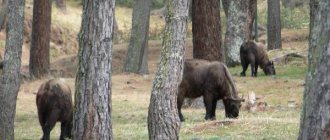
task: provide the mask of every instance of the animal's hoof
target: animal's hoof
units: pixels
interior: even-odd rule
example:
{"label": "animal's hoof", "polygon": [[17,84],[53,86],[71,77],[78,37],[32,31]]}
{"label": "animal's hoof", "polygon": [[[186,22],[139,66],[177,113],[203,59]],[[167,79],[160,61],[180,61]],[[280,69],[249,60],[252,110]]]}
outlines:
{"label": "animal's hoof", "polygon": [[183,122],[185,121],[185,118],[181,117],[180,116],[180,121]]}
{"label": "animal's hoof", "polygon": [[245,73],[240,73],[240,76],[245,77],[246,76]]}
{"label": "animal's hoof", "polygon": [[210,117],[206,116],[205,119],[206,120],[211,120],[209,121],[216,120],[215,115],[214,117]]}

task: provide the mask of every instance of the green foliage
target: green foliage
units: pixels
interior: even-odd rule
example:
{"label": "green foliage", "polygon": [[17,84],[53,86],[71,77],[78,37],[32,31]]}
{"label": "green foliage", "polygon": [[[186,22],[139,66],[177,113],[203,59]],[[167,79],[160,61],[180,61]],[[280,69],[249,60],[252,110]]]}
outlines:
{"label": "green foliage", "polygon": [[[291,9],[289,8],[284,8],[282,5],[281,8],[281,26],[282,28],[295,29],[308,28],[310,19],[309,16],[309,7],[304,7]],[[265,11],[258,11],[259,13],[259,18],[258,16],[259,24],[260,24],[266,27],[267,25],[267,10],[263,10]]]}
{"label": "green foliage", "polygon": [[292,28],[296,29],[303,28],[308,28],[309,26],[309,20],[310,22],[309,13],[309,8],[305,7],[299,8],[295,8],[293,9],[281,7],[281,24],[282,28]]}
{"label": "green foliage", "polygon": [[116,0],[116,5],[119,6],[130,7],[131,8],[134,2],[133,0]]}
{"label": "green foliage", "polygon": [[165,6],[164,0],[152,0],[152,9],[156,9],[161,8]]}

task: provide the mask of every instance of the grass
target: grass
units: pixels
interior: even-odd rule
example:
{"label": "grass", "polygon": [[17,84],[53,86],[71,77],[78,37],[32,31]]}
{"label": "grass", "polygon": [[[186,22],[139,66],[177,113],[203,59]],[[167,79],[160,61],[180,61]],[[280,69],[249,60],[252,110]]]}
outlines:
{"label": "grass", "polygon": [[[261,112],[250,112],[242,109],[239,118],[233,120],[224,118],[224,109],[219,109],[216,111],[217,121],[204,121],[205,110],[201,109],[187,108],[182,110],[187,122],[181,123],[180,139],[186,140],[197,139],[213,140],[226,139],[224,140],[239,139],[255,140],[263,139],[286,140],[297,139],[299,127],[300,109],[302,102],[306,64],[297,59],[287,64],[276,65],[276,80],[264,75],[260,69],[257,78],[252,78],[249,67],[246,77],[238,77],[241,70],[240,66],[230,68],[230,72],[234,77],[240,97],[242,94],[246,98],[250,91],[254,91],[261,101],[265,101],[268,105],[265,111]],[[144,140],[148,139],[147,121],[147,115],[153,75],[148,78],[136,75],[120,73],[112,76],[113,87],[112,88],[112,118],[114,139],[123,140]],[[43,135],[39,124],[35,102],[35,95],[33,94],[44,80],[38,80],[22,84],[18,97],[15,124],[15,139],[22,140],[31,140],[38,139]],[[67,6],[71,15],[60,15],[56,8],[53,8],[54,12],[53,18],[56,25],[68,26],[73,30],[66,34],[71,34],[73,39],[77,37],[73,34],[79,31],[81,19],[81,11],[80,6],[76,5],[73,7]],[[132,10],[128,8],[121,7],[116,9],[116,15],[119,29],[122,34],[119,43],[127,43],[130,31]],[[306,52],[306,43],[299,39],[294,38],[283,44],[284,48],[282,52],[286,52],[291,51],[295,52],[301,50]],[[160,33],[163,29],[164,21],[156,16],[152,16],[150,28],[151,39],[160,39]],[[52,130],[51,139],[58,139],[60,131],[59,124]],[[73,90],[74,88],[74,78],[66,79]],[[288,101],[294,101],[296,107],[288,107]],[[218,121],[230,121],[231,123],[227,124],[223,124]],[[296,36],[298,30],[288,36]],[[280,52],[274,52],[273,56],[277,56]],[[290,34],[286,30],[284,34]],[[127,81],[133,83],[128,85]],[[189,24],[189,30],[192,24]]]}
{"label": "grass", "polygon": [[[180,138],[184,140],[197,139],[215,140],[222,139],[245,139],[249,140],[262,139],[296,139],[298,134],[300,111],[301,101],[303,93],[303,85],[306,66],[295,67],[286,66],[277,66],[277,78],[273,79],[260,73],[258,78],[234,76],[239,93],[247,97],[248,91],[254,91],[261,100],[267,102],[268,106],[265,112],[251,112],[242,110],[239,118],[233,120],[224,118],[224,109],[219,109],[216,111],[217,121],[207,121],[203,120],[205,111],[204,109],[192,109],[194,108],[183,109],[183,113],[187,121],[181,124]],[[113,134],[115,139],[125,140],[132,139],[143,140],[148,139],[147,122],[147,114],[152,82],[152,78],[146,79],[141,76],[133,75],[118,74],[113,76],[112,100],[113,110],[112,109]],[[16,139],[36,139],[40,138],[42,133],[38,122],[35,101],[35,95],[33,93],[37,89],[31,87],[37,87],[44,80],[40,80],[29,83],[25,83],[19,94],[17,106],[17,111],[15,123],[15,133]],[[53,131],[51,135],[52,139],[57,139],[59,135],[59,123]],[[237,75],[242,69],[238,66],[230,69],[232,74]],[[287,104],[289,100],[294,100],[298,107],[289,108]],[[232,121],[231,124],[221,125],[218,121]],[[74,79],[67,79],[70,84],[73,90]],[[133,81],[131,85],[127,85],[125,81]]]}

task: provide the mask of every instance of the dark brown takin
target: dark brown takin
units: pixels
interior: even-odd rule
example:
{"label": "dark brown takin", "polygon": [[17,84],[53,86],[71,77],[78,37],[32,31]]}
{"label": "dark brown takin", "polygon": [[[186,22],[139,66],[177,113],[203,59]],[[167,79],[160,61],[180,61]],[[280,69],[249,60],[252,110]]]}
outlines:
{"label": "dark brown takin", "polygon": [[64,140],[66,138],[71,138],[71,134],[73,115],[73,106],[72,101],[71,90],[68,85],[65,84],[63,80],[53,79],[42,84],[37,92],[36,101],[38,112],[39,122],[41,126],[43,131],[43,135],[42,140],[49,140],[51,131],[57,122],[61,122],[61,129],[60,140]]}
{"label": "dark brown takin", "polygon": [[232,78],[228,69],[223,63],[215,61],[211,62],[204,60],[192,59],[188,59],[190,60],[185,60],[182,81],[179,86],[179,90],[177,102],[179,116],[181,121],[184,121],[184,118],[181,112],[181,108],[184,100],[184,98],[195,98],[203,96],[206,111],[205,120],[215,120],[215,113],[217,101],[221,99],[223,100],[225,108],[225,116],[230,118],[234,118],[238,117],[241,104],[244,100],[238,97],[238,93]]}
{"label": "dark brown takin", "polygon": [[252,40],[250,40],[248,41],[243,43],[240,48],[240,57],[241,63],[243,70],[240,75],[242,76],[246,76],[245,72],[246,72],[247,69],[249,64],[251,64],[251,72],[253,77],[256,77],[257,76],[258,66],[264,71],[265,75],[274,75],[276,74],[274,64],[273,62],[269,60],[267,53],[265,50],[263,45]]}

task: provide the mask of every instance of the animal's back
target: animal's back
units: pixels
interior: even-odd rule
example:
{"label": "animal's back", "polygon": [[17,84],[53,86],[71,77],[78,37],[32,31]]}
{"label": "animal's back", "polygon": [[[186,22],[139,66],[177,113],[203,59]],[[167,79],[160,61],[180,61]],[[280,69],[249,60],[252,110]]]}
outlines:
{"label": "animal's back", "polygon": [[228,69],[224,63],[214,61],[216,62],[212,62],[209,67],[208,77],[208,82],[215,84],[219,87],[221,86],[223,88],[218,90],[221,90],[222,96],[235,97],[237,97],[237,93],[238,94],[235,86],[231,75]]}
{"label": "animal's back", "polygon": [[196,85],[201,84],[201,82],[204,80],[201,78],[205,77],[205,76],[207,73],[206,69],[210,63],[209,61],[198,59],[188,59],[190,60],[186,60],[184,65],[183,80],[188,80],[192,84]]}
{"label": "animal's back", "polygon": [[[38,111],[39,111],[41,116],[38,117],[47,117],[51,111],[56,110],[64,110],[67,112],[71,112],[72,110],[72,100],[71,91],[69,87],[60,80],[54,79],[42,84],[39,89],[37,94],[37,98],[36,102],[37,102]],[[66,114],[65,116],[61,116],[60,120],[66,119],[72,114]]]}
{"label": "animal's back", "polygon": [[256,60],[259,60],[268,59],[267,51],[265,49],[264,45],[260,43],[255,42],[254,40],[251,40],[246,43],[246,44],[241,46],[240,49],[240,53],[241,57],[246,57],[251,56],[251,55],[255,57]]}
{"label": "animal's back", "polygon": [[206,60],[196,59],[186,59],[184,65],[184,69],[182,81],[180,85],[181,87],[185,87],[183,88],[190,91],[187,91],[193,93],[186,97],[192,98],[195,98],[201,96],[203,93],[203,91],[201,90],[205,80],[205,78],[207,74],[207,68],[210,63],[210,62]]}
{"label": "animal's back", "polygon": [[253,55],[257,54],[260,48],[258,47],[255,41],[248,41],[246,44],[241,46],[240,49],[240,54],[242,55],[255,54]]}

